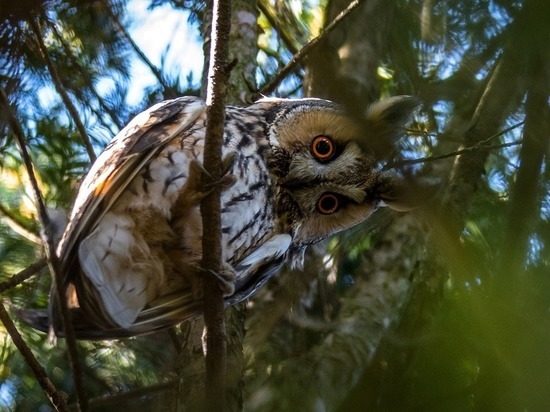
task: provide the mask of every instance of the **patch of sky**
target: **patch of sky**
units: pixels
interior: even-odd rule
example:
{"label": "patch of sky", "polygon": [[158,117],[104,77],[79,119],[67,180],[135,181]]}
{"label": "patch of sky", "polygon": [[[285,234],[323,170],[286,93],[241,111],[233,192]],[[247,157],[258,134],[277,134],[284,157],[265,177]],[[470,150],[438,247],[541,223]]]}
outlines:
{"label": "patch of sky", "polygon": [[529,238],[529,244],[527,260],[527,265],[535,265],[541,261],[541,254],[544,249],[544,242],[538,234],[534,233]]}
{"label": "patch of sky", "polygon": [[[127,5],[127,21],[129,25],[127,29],[133,40],[149,60],[157,67],[162,69],[162,73],[168,78],[177,77],[185,79],[190,72],[196,80],[200,78],[203,64],[203,55],[198,24],[189,22],[189,13],[183,10],[175,9],[167,4],[151,9],[149,0],[130,0]],[[131,59],[131,78],[126,103],[131,106],[139,104],[144,97],[144,93],[147,88],[155,84],[157,80],[149,68],[135,54]],[[47,86],[41,88],[38,92],[38,96],[43,107],[52,106],[60,101],[53,87]],[[102,77],[95,86],[101,95],[105,95],[116,88],[117,80],[109,77]]]}
{"label": "patch of sky", "polygon": [[[140,49],[155,66],[160,69],[165,79],[178,79],[184,88],[190,72],[193,79],[200,79],[203,65],[202,43],[197,23],[189,22],[189,12],[174,8],[167,4],[151,9],[149,0],[130,0],[127,5],[126,22],[129,34]],[[129,112],[143,101],[147,89],[158,83],[150,68],[134,53],[130,59],[130,76],[128,91],[125,100]],[[106,127],[110,121],[106,116],[101,123],[88,108],[77,107],[95,144],[97,152],[118,131],[116,126]],[[37,99],[43,112],[47,112],[62,101],[52,84],[47,84],[37,89]],[[115,91],[123,80],[106,76],[99,78],[95,86],[101,96],[107,96]],[[56,113],[62,123],[67,124],[71,122],[66,112],[62,110]],[[101,113],[101,109],[97,107],[96,113]]]}
{"label": "patch of sky", "polygon": [[[141,50],[155,66],[162,69],[164,75],[168,78],[178,77],[183,80],[191,71],[194,79],[200,79],[203,65],[203,53],[198,24],[189,22],[189,13],[183,10],[175,9],[167,4],[149,10],[150,0],[131,0],[127,6],[127,14],[130,25],[128,30],[132,38]],[[127,98],[128,104],[132,105],[137,104],[143,99],[146,88],[155,84],[157,81],[149,68],[136,56],[132,59],[131,74],[131,86]]]}
{"label": "patch of sky", "polygon": [[0,410],[5,411],[10,411],[15,409],[15,399],[13,394],[15,390],[14,384],[9,380],[5,380],[0,386]]}

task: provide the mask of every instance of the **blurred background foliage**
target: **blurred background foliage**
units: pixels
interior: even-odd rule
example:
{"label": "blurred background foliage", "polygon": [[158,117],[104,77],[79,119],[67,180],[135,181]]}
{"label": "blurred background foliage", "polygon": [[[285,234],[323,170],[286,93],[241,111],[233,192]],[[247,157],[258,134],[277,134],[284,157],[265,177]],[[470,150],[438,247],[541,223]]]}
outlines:
{"label": "blurred background foliage", "polygon": [[[271,93],[285,97],[317,96],[342,102],[359,116],[373,100],[397,94],[415,94],[424,103],[393,161],[428,158],[405,166],[402,172],[437,182],[437,193],[411,214],[392,214],[383,210],[370,221],[311,251],[304,272],[284,271],[248,304],[242,383],[228,410],[539,411],[550,409],[550,273],[549,269],[550,211],[548,154],[550,77],[550,4],[545,0],[367,0],[358,5]],[[198,0],[21,0],[0,3],[0,86],[22,128],[48,207],[69,209],[76,190],[93,157],[131,117],[153,103],[180,95],[200,93],[200,74],[189,65],[203,56],[179,56],[169,62],[170,48],[183,40],[175,36],[167,44],[156,62],[134,41],[135,3],[146,4],[143,20],[160,8],[168,15],[179,12],[180,23],[196,33],[194,42],[202,43],[210,3]],[[91,410],[114,410],[123,406],[158,411],[176,409],[185,370],[190,363],[185,351],[188,330],[184,327],[156,335],[111,342],[79,342],[79,348]],[[13,316],[18,308],[47,306],[50,278],[44,265],[30,278],[14,286],[11,277],[41,259],[40,226],[6,107],[2,107],[0,118],[0,289],[3,304]],[[249,102],[290,60],[304,44],[318,36],[352,2],[345,0],[234,2],[235,14],[248,2],[256,19],[252,47],[241,47],[253,55],[232,73],[233,103]],[[0,411],[47,411],[53,408],[4,328],[0,325]],[[52,347],[45,337],[12,319],[56,387],[67,394],[68,404],[76,400],[64,340]],[[134,90],[144,71],[155,80]]]}

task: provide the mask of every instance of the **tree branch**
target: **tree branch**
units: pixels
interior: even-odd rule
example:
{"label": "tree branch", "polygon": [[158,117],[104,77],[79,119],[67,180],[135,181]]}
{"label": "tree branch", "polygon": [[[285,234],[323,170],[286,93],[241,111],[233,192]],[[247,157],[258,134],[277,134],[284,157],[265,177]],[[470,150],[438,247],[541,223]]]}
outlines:
{"label": "tree branch", "polygon": [[154,384],[141,388],[133,389],[113,395],[96,397],[89,400],[89,407],[98,410],[100,408],[104,408],[120,406],[124,405],[123,401],[133,400],[159,392],[165,392],[171,390],[176,384],[175,380]]}
{"label": "tree branch", "polygon": [[173,92],[172,88],[165,82],[161,70],[154,65],[145,54],[139,47],[132,38],[123,25],[116,14],[112,11],[112,7],[104,0],[102,0],[103,5],[109,14],[116,28],[120,33],[128,42],[133,50],[150,70],[153,74],[159,83],[163,88],[166,94],[165,98],[172,98],[177,97]]}
{"label": "tree branch", "polygon": [[0,105],[3,109],[18,146],[30,181],[38,211],[38,214],[44,230],[43,233],[44,246],[54,284],[56,285],[57,295],[50,298],[59,299],[59,305],[62,317],[62,321],[66,336],[69,358],[74,374],[74,379],[78,400],[83,411],[87,410],[85,391],[83,383],[81,366],[78,359],[78,355],[73,327],[65,298],[65,290],[58,271],[59,265],[59,261],[53,240],[53,230],[42,196],[34,170],[32,160],[27,150],[25,142],[23,130],[20,124],[12,110],[7,97],[3,88],[0,88]]}
{"label": "tree branch", "polygon": [[272,10],[272,6],[266,2],[259,1],[258,6],[259,10],[263,13],[267,20],[274,30],[278,33],[286,48],[295,56],[299,51],[295,45],[294,40],[288,34],[278,23],[276,16],[276,11]]}
{"label": "tree branch", "polygon": [[38,361],[19,333],[15,325],[12,321],[2,302],[0,302],[0,319],[9,335],[35,376],[38,382],[50,400],[54,408],[58,411],[69,411],[63,394],[57,391],[57,390],[49,378],[45,370]]}
{"label": "tree branch", "polygon": [[[399,224],[390,226],[376,242],[385,247],[374,247],[363,256],[365,272],[343,300],[338,317],[334,322],[335,329],[324,338],[320,344],[301,356],[284,361],[270,372],[266,382],[262,382],[256,392],[250,395],[246,410],[297,410],[301,411],[326,410],[336,410],[348,393],[353,389],[371,360],[382,338],[387,330],[397,318],[401,308],[409,293],[411,273],[415,271],[416,259],[412,258],[395,265],[395,256],[420,256],[424,246],[420,232],[414,229],[416,225],[414,217],[409,214],[398,218]],[[405,232],[411,234],[406,238],[401,234]],[[404,231],[404,227],[411,230]]]}
{"label": "tree branch", "polygon": [[16,274],[10,277],[10,279],[6,281],[0,283],[0,294],[20,284],[24,281],[28,279],[41,270],[48,264],[46,258],[42,258],[37,261],[26,268],[22,270]]}
{"label": "tree branch", "polygon": [[412,159],[408,159],[391,162],[385,165],[382,169],[384,171],[395,168],[423,163],[455,157],[468,153],[479,151],[490,151],[503,148],[521,145],[523,140],[494,145],[476,145],[440,155]]}
{"label": "tree branch", "polygon": [[537,58],[535,63],[531,63],[529,78],[530,82],[525,107],[525,127],[523,131],[523,143],[519,155],[520,166],[515,180],[511,189],[511,197],[506,228],[504,232],[502,248],[503,252],[499,269],[499,278],[496,285],[501,293],[507,293],[505,297],[520,299],[525,298],[522,293],[518,293],[520,282],[529,247],[529,238],[540,207],[538,194],[544,155],[548,153],[550,126],[550,112],[548,104],[548,99],[550,92],[548,71],[549,67],[548,60]]}
{"label": "tree branch", "polygon": [[[90,92],[94,95],[103,111],[108,114],[112,122],[116,125],[119,130],[125,126],[120,121],[114,110],[107,106],[103,98],[99,93],[94,84],[88,72],[86,72],[72,51],[70,47],[57,28],[52,22],[48,21],[48,25],[63,48],[65,55],[70,59],[72,64],[76,67],[81,76],[86,80]],[[101,112],[91,107],[91,108],[98,118],[103,120],[103,116]],[[92,106],[90,103],[89,106]]]}
{"label": "tree branch", "polygon": [[91,142],[84,125],[80,118],[77,110],[66,91],[63,85],[63,83],[55,66],[51,60],[46,46],[43,41],[38,23],[32,17],[29,22],[36,40],[55,87],[61,98],[80,135],[91,162],[95,161],[96,157]]}
{"label": "tree branch", "polygon": [[[426,330],[433,321],[433,314],[437,312],[442,300],[444,287],[450,272],[458,279],[468,279],[476,270],[473,262],[465,248],[461,237],[468,211],[476,189],[483,175],[488,154],[488,150],[478,150],[480,146],[487,148],[487,143],[510,130],[499,131],[505,119],[520,101],[523,91],[521,82],[515,80],[522,78],[519,60],[513,57],[508,48],[496,62],[484,87],[472,103],[474,113],[468,114],[456,110],[453,118],[447,123],[445,132],[463,141],[461,148],[457,152],[458,156],[453,163],[441,206],[422,208],[421,213],[424,221],[430,225],[431,230],[428,241],[432,248],[421,262],[414,278],[411,295],[403,311],[401,324],[395,333],[400,339],[412,341],[426,335]],[[376,380],[372,390],[379,393],[377,399],[390,399],[393,395],[392,391],[402,379],[414,356],[415,345],[404,347],[390,344],[380,358],[393,360]],[[469,126],[465,129],[456,126],[469,121]],[[399,405],[392,404],[394,408],[405,408],[410,405]]]}
{"label": "tree branch", "polygon": [[284,68],[280,70],[278,74],[259,90],[255,97],[258,98],[262,96],[271,94],[286,77],[294,71],[295,71],[311,51],[314,48],[332,32],[337,27],[360,5],[365,1],[363,0],[353,0],[345,10],[344,10],[317,36],[304,45],[290,60]]}
{"label": "tree branch", "polygon": [[484,171],[484,167],[489,151],[469,150],[467,148],[485,144],[488,135],[490,140],[497,132],[512,109],[514,105],[519,104],[521,93],[522,84],[510,84],[510,79],[516,79],[518,74],[521,69],[516,58],[507,49],[496,63],[493,71],[476,105],[469,127],[463,135],[464,142],[460,150],[467,150],[467,151],[459,155],[455,161],[443,202],[445,207],[454,214],[454,225],[451,230],[451,222],[447,221],[447,228],[454,232],[457,237],[462,230],[462,226],[475,189]]}
{"label": "tree branch", "polygon": [[212,273],[221,273],[222,267],[221,222],[220,187],[218,182],[221,178],[222,150],[225,113],[225,99],[227,92],[230,67],[227,63],[229,51],[229,38],[231,23],[231,0],[214,0],[212,15],[212,34],[207,92],[207,120],[203,165],[208,175],[203,176],[202,187],[213,186],[213,190],[205,197],[200,206],[203,232],[202,245],[202,262],[204,282],[204,315],[206,338],[206,371],[205,400],[206,410],[215,411],[223,411],[225,407],[226,343],[223,294],[217,279],[213,278]]}

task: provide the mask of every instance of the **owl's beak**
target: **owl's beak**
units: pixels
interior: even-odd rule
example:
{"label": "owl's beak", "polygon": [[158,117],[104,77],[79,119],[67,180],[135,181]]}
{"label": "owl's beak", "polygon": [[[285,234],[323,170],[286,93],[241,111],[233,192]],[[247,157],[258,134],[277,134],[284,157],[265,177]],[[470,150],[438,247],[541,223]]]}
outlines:
{"label": "owl's beak", "polygon": [[279,179],[278,183],[280,184],[278,185],[285,189],[290,190],[296,189],[304,186],[304,182],[297,178],[293,178],[288,176],[287,177]]}

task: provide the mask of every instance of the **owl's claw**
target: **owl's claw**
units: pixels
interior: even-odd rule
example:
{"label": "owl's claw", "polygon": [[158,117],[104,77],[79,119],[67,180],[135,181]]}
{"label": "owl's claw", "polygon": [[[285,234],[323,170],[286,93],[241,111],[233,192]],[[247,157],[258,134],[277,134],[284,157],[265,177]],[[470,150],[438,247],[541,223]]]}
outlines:
{"label": "owl's claw", "polygon": [[224,296],[231,296],[235,291],[235,287],[234,283],[237,277],[234,268],[230,265],[226,263],[222,263],[222,268],[219,273],[211,270],[204,270],[198,262],[194,265],[196,268],[196,276],[190,277],[191,286],[195,299],[202,299],[204,295],[204,279],[199,276],[203,273],[212,276],[219,284],[219,286],[222,291]]}
{"label": "owl's claw", "polygon": [[229,174],[235,160],[235,153],[231,153],[222,158],[222,171],[221,176],[218,180],[214,180],[212,176],[206,170],[200,162],[193,160],[190,164],[190,171],[189,178],[198,183],[201,181],[202,175],[206,175],[210,181],[207,185],[202,185],[203,189],[202,191],[203,197],[210,193],[216,185],[219,185],[222,191],[226,190],[233,186],[236,181],[236,176]]}
{"label": "owl's claw", "polygon": [[[172,209],[172,221],[175,222],[183,216],[182,211],[186,211],[191,207],[196,206],[212,191],[216,184],[220,185],[222,191],[229,189],[236,181],[235,176],[228,174],[234,159],[234,154],[230,154],[223,159],[223,173],[221,178],[217,181],[213,181],[210,175],[197,160],[191,160],[189,167],[189,172],[186,183]],[[202,182],[202,175],[207,175],[211,182],[205,185]]]}
{"label": "owl's claw", "polygon": [[228,296],[232,295],[235,291],[235,287],[234,282],[237,278],[233,267],[228,264],[224,264],[222,268],[219,273],[209,270],[204,272],[212,276],[219,282],[219,286],[222,291],[224,296]]}

